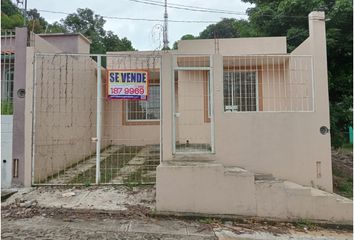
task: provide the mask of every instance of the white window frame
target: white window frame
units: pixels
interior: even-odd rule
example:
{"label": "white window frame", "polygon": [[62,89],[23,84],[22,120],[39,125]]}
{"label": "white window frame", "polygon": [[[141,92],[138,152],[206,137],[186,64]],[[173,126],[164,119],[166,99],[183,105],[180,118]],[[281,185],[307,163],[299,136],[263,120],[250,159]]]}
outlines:
{"label": "white window frame", "polygon": [[208,73],[207,76],[208,76],[207,81],[207,98],[208,104],[207,108],[208,106],[207,112],[208,110],[208,118],[210,119],[212,118],[211,113],[211,91],[210,86],[211,88],[210,83],[211,85],[210,78],[210,71],[206,72]]}
{"label": "white window frame", "polygon": [[[258,71],[254,70],[234,70],[230,69],[230,70],[223,71],[223,109],[224,113],[242,113],[247,112],[245,113],[259,112],[259,94],[258,90],[259,86],[258,77]],[[238,72],[245,73],[255,73],[255,78],[256,95],[255,100],[256,98],[256,110],[254,111],[240,111],[236,110],[226,111],[225,108],[226,104],[225,106],[224,80],[224,74],[227,73],[240,73]],[[237,106],[233,103],[234,99],[232,95],[231,99],[232,101],[232,105],[230,106]],[[232,81],[232,85],[234,84]],[[233,93],[233,91],[230,92]]]}

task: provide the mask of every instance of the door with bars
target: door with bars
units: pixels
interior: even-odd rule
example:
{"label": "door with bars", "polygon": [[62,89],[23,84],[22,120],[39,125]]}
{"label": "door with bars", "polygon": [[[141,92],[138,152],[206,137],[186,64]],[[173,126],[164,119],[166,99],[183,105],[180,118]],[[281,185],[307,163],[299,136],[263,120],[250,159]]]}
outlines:
{"label": "door with bars", "polygon": [[[32,185],[79,185],[102,184],[154,184],[156,177],[156,168],[160,162],[160,77],[161,57],[157,55],[129,55],[51,54],[36,54],[34,67],[33,108]],[[119,99],[108,98],[109,86],[107,72],[111,69],[129,71],[143,70],[149,74],[147,98],[141,100]]]}
{"label": "door with bars", "polygon": [[173,87],[174,99],[173,133],[174,137],[173,146],[173,154],[208,153],[214,152],[213,139],[213,108],[212,79],[211,56],[207,55],[173,55],[173,76],[174,82]]}

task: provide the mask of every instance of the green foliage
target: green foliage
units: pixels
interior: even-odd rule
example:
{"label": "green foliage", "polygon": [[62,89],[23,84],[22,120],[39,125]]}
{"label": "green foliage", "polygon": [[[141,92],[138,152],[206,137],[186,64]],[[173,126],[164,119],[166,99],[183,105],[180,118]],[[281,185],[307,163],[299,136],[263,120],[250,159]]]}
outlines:
{"label": "green foliage", "polygon": [[[258,35],[253,29],[248,21],[244,20],[240,20],[229,18],[225,18],[219,22],[215,24],[211,24],[197,36],[191,35],[192,34],[187,34],[181,37],[181,40],[204,39],[223,38],[251,37]],[[173,49],[178,49],[178,42],[173,43]]]}
{"label": "green foliage", "polygon": [[296,225],[297,227],[302,229],[305,228],[308,230],[315,230],[317,229],[317,225],[309,220],[307,219],[299,219],[296,223]]}
{"label": "green foliage", "polygon": [[102,42],[105,47],[106,51],[132,51],[136,50],[132,47],[132,43],[127,38],[123,38],[121,39],[111,31],[108,31],[104,37],[102,38]]}
{"label": "green foliage", "polygon": [[[69,32],[77,32],[81,33],[85,36],[92,41],[90,52],[93,53],[104,53],[108,51],[129,51],[136,50],[132,47],[132,43],[126,38],[121,39],[111,31],[105,32],[104,27],[105,21],[102,16],[94,13],[91,9],[86,8],[84,9],[77,9],[77,13],[69,14],[66,18],[61,20],[61,26]],[[58,23],[56,27],[60,26]]]}
{"label": "green foliage", "polygon": [[69,31],[62,25],[58,22],[55,22],[51,24],[48,24],[46,29],[46,33],[65,33]]}
{"label": "green foliage", "polygon": [[353,197],[353,180],[348,178],[346,182],[341,182],[338,187],[339,194],[345,197],[350,198],[352,199]]}
{"label": "green foliage", "polygon": [[[183,35],[180,40],[190,40],[198,38],[194,36],[195,35],[189,34],[185,34],[187,35]],[[178,47],[178,41],[176,41],[175,43],[174,41],[173,48],[173,49],[177,49]]]}
{"label": "green foliage", "polygon": [[6,16],[8,15],[2,13],[1,16],[1,28],[4,29],[14,29],[15,27],[19,27],[23,26],[23,17],[19,14],[14,15],[10,16]]}
{"label": "green foliage", "polygon": [[[91,9],[87,8],[83,9],[79,8],[76,13],[70,14],[59,22],[49,23],[41,16],[37,9],[32,9],[27,12],[27,28],[35,33],[64,33],[68,32],[73,33],[80,33],[92,41],[91,42],[90,53],[95,53],[102,54],[108,51],[130,51],[135,50],[132,45],[131,41],[126,38],[121,39],[111,31],[105,32],[104,27],[105,21],[103,17],[94,13]],[[1,27],[4,29],[12,29],[16,27],[23,26],[24,20],[19,9],[9,0],[1,0],[2,6],[2,18]]]}
{"label": "green foliage", "polygon": [[20,10],[10,1],[12,0],[1,0],[1,12],[9,16],[19,14],[21,14]]}
{"label": "green foliage", "polygon": [[1,28],[4,29],[14,29],[15,27],[19,27],[23,26],[24,20],[23,16],[21,15],[21,11],[9,0],[1,0]]}
{"label": "green foliage", "polygon": [[199,38],[203,39],[222,38],[233,38],[240,37],[240,33],[237,28],[234,27],[235,22],[237,21],[236,19],[232,19],[224,18],[223,20],[215,24],[210,25],[204,30],[199,34]]}
{"label": "green foliage", "polygon": [[45,32],[46,28],[48,25],[48,24],[44,18],[40,16],[40,15],[37,10],[38,9],[32,9],[28,11],[27,12],[27,26],[29,30],[35,33],[41,33]]}
{"label": "green foliage", "polygon": [[13,113],[13,105],[12,101],[7,100],[3,100],[2,102],[1,100],[1,115],[12,115]]}

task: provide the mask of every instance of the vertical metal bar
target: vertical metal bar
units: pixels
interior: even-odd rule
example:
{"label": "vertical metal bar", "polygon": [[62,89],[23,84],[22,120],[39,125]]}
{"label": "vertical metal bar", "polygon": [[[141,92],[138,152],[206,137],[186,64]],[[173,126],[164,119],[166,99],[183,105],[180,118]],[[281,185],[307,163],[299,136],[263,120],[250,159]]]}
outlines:
{"label": "vertical metal bar", "polygon": [[162,163],[163,159],[163,96],[162,98],[163,94],[162,92],[163,90],[162,71],[162,57],[160,57],[159,60],[160,64],[159,71],[159,78],[160,96],[160,101],[159,105],[160,109],[160,163]]}
{"label": "vertical metal bar", "polygon": [[102,105],[101,102],[102,98],[101,73],[101,55],[97,56],[97,100],[96,119],[96,135],[97,139],[96,144],[96,184],[99,184],[100,180],[100,159],[101,131],[101,114],[102,108],[101,110]]}
{"label": "vertical metal bar", "polygon": [[[176,98],[175,89],[175,63],[174,61],[176,56],[177,59],[177,55],[172,55],[172,82],[171,86],[172,90],[172,127],[172,153],[175,154],[176,152],[176,118],[175,120],[176,115],[175,96]],[[178,83],[178,78],[177,81]]]}
{"label": "vertical metal bar", "polygon": [[36,70],[37,63],[36,59],[37,55],[35,53],[34,55],[33,73],[32,88],[32,186],[35,182],[35,175],[34,177],[35,171],[35,133],[36,109],[36,100],[35,96],[36,94],[36,74],[37,68]]}
{"label": "vertical metal bar", "polygon": [[259,81],[258,77],[259,79],[258,63],[258,56],[256,56],[255,59],[255,70],[256,74],[255,72],[256,83],[255,81],[256,87],[255,85],[256,91],[256,112],[259,112],[259,100],[260,102],[259,95]]}
{"label": "vertical metal bar", "polygon": [[210,63],[209,61],[210,66],[209,75],[209,79],[210,97],[210,109],[211,133],[211,152],[214,153],[215,153],[215,140],[214,115],[214,78],[213,73],[214,75],[213,67],[214,69],[213,62],[213,56],[211,55],[209,55]]}
{"label": "vertical metal bar", "polygon": [[312,81],[311,79],[312,87],[312,110],[314,113],[315,109],[315,89],[314,74],[314,65],[313,56],[310,56],[311,62],[311,75]]}

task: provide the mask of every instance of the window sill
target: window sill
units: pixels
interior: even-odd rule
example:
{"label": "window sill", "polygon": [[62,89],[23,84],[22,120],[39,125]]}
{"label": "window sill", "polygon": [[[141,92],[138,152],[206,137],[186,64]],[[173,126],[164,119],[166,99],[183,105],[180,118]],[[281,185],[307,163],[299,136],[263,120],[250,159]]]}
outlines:
{"label": "window sill", "polygon": [[123,123],[124,126],[141,125],[159,125],[160,123],[160,121],[158,120],[127,120],[123,121]]}

